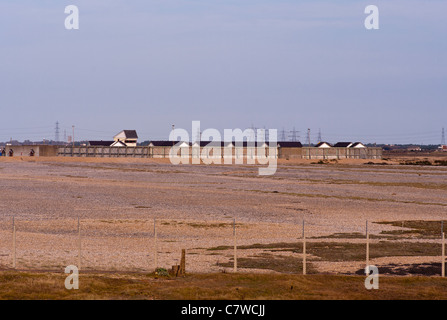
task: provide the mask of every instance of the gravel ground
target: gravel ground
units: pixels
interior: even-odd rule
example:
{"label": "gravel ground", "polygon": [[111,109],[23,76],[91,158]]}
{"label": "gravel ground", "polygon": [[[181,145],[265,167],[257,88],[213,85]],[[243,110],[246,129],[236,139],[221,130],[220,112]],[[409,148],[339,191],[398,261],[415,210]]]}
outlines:
{"label": "gravel ground", "polygon": [[[0,160],[0,267],[9,268],[12,264],[12,219],[14,215],[17,232],[17,267],[21,269],[58,269],[78,262],[78,245],[77,218],[81,219],[82,249],[81,269],[141,271],[153,271],[155,260],[154,219],[157,219],[158,266],[167,268],[179,262],[181,249],[187,249],[187,272],[207,272],[232,271],[216,265],[232,260],[233,250],[208,250],[212,247],[233,245],[232,220],[236,219],[238,245],[260,243],[299,242],[302,234],[302,220],[306,220],[306,237],[325,236],[337,233],[365,232],[365,221],[426,220],[447,219],[447,167],[388,166],[365,165],[365,161],[341,161],[337,164],[319,165],[306,161],[280,163],[276,175],[264,177],[257,176],[257,167],[244,165],[213,166],[186,165],[174,166],[163,160],[144,159],[16,158]],[[358,262],[332,263],[322,261],[314,264],[320,272],[353,272],[363,266]],[[422,257],[385,258],[381,260],[396,263],[432,262],[433,257]],[[396,230],[396,227],[369,223],[369,232],[377,235],[383,230]],[[251,257],[262,251],[250,250],[238,250],[238,257]],[[259,269],[239,269],[243,272],[267,272]],[[277,253],[300,258],[300,253]]]}

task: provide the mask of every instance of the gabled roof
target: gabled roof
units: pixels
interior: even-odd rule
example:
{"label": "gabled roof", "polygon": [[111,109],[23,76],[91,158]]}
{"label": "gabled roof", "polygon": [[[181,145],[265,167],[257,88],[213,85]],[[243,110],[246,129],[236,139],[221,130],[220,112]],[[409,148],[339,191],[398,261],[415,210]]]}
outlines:
{"label": "gabled roof", "polygon": [[89,141],[89,145],[92,146],[110,146],[116,141],[104,141],[100,140],[102,141]]}
{"label": "gabled roof", "polygon": [[325,147],[326,144],[328,147],[332,147],[332,145],[330,143],[326,142],[320,142],[316,145],[314,146],[318,148],[323,147]]}
{"label": "gabled roof", "polygon": [[301,142],[287,141],[278,141],[277,144],[278,147],[285,148],[302,148],[302,146]]}
{"label": "gabled roof", "polygon": [[265,141],[266,142],[249,141],[251,142],[245,141],[233,141],[233,145],[236,147],[238,147],[242,146],[246,148],[247,147],[261,147],[270,145]]}
{"label": "gabled roof", "polygon": [[164,140],[154,140],[149,142],[149,146],[153,146],[160,147],[158,146],[167,147],[172,147],[176,142]]}
{"label": "gabled roof", "polygon": [[137,136],[136,130],[124,130],[120,132],[113,138],[133,139],[138,139],[138,134]]}
{"label": "gabled roof", "polygon": [[354,147],[360,148],[360,147],[364,148],[367,147],[360,142],[356,142],[354,143],[349,147],[352,148],[356,148]]}
{"label": "gabled roof", "polygon": [[352,144],[352,142],[340,142],[336,143],[333,147],[346,148],[350,147]]}
{"label": "gabled roof", "polygon": [[110,146],[115,147],[123,147],[127,146],[124,142],[120,141],[114,141],[114,143]]}
{"label": "gabled roof", "polygon": [[[172,147],[172,146],[177,144],[180,141],[176,141],[160,140],[149,141],[149,146],[160,147]],[[186,142],[186,143],[190,144],[187,142]]]}
{"label": "gabled roof", "polygon": [[[227,142],[219,141],[200,141],[200,147],[207,147],[205,146],[214,147],[219,147],[217,146],[223,147],[227,146],[232,142],[225,143]],[[199,142],[194,142],[193,145],[197,145],[198,143]]]}

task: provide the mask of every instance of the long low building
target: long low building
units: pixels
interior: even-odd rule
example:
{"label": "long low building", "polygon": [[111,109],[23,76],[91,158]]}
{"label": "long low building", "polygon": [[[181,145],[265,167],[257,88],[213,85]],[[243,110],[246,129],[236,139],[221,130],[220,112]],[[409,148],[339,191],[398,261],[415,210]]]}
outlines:
{"label": "long low building", "polygon": [[149,158],[169,158],[172,146],[178,147],[178,154],[184,157],[197,158],[222,158],[231,157],[235,159],[245,158],[250,159],[254,159],[260,152],[262,147],[266,151],[261,155],[282,159],[382,159],[382,148],[376,147],[367,147],[363,145],[360,147],[336,147],[328,144],[323,147],[319,146],[309,147],[302,146],[301,142],[277,142],[273,152],[269,147],[268,142],[261,145],[252,145],[245,142],[216,142],[202,141],[199,143],[164,141],[152,141],[146,146],[138,146],[134,147],[124,146],[119,147],[99,145],[95,145],[76,147],[67,146],[58,148],[57,155],[62,156],[87,157],[126,157]]}

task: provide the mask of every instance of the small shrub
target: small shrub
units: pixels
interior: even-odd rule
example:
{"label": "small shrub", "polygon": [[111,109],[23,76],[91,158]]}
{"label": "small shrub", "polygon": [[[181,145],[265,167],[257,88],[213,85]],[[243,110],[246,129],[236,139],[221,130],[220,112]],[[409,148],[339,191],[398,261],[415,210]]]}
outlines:
{"label": "small shrub", "polygon": [[399,164],[404,165],[415,165],[426,166],[430,166],[433,164],[430,161],[426,160],[421,160],[419,161],[410,161],[402,162]]}

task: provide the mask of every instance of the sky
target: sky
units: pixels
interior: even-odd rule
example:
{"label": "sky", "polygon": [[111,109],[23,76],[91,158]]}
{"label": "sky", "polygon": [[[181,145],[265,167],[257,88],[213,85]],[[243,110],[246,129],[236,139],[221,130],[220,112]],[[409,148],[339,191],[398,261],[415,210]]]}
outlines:
{"label": "sky", "polygon": [[[298,130],[301,141],[305,142],[309,127],[313,144],[317,141],[319,129],[324,141],[361,141],[367,143],[440,144],[442,127],[447,128],[447,0],[369,0],[305,1],[293,0],[103,0],[65,1],[0,0],[0,141],[55,139],[55,122],[59,122],[61,139],[71,134],[74,126],[76,140],[111,140],[115,134],[124,129],[136,129],[141,140],[168,140],[171,125],[191,131],[191,121],[200,121],[202,130],[213,127],[219,130],[255,127],[282,130]],[[379,30],[367,30],[364,25],[366,5],[375,4],[379,10]],[[75,4],[79,10],[79,30],[65,30],[65,8]]]}

